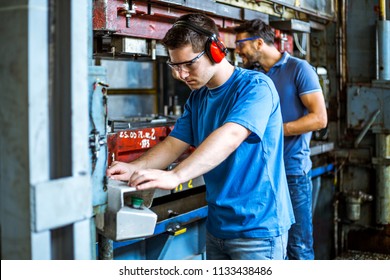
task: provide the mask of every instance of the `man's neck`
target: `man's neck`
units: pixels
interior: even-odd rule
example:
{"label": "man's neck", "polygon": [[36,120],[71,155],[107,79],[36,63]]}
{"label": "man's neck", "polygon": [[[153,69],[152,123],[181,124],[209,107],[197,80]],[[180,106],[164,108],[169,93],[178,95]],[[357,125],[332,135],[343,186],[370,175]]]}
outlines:
{"label": "man's neck", "polygon": [[216,74],[213,77],[206,85],[209,88],[215,88],[220,86],[224,84],[232,75],[234,71],[234,66],[229,63],[226,59],[223,59],[219,64],[215,65],[217,68]]}
{"label": "man's neck", "polygon": [[267,72],[281,59],[282,55],[275,47],[271,47],[260,63],[260,64],[265,71]]}

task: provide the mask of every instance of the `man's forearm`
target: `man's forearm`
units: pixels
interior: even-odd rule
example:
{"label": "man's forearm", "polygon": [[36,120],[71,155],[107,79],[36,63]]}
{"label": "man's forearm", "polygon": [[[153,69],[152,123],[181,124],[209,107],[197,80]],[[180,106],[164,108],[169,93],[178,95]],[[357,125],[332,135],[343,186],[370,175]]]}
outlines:
{"label": "man's forearm", "polygon": [[188,150],[189,145],[175,138],[168,136],[166,139],[150,149],[139,158],[131,163],[137,165],[141,169],[165,169],[183,153],[187,148]]}
{"label": "man's forearm", "polygon": [[303,95],[300,97],[303,104],[308,110],[308,114],[305,115],[296,120],[289,122],[283,123],[284,136],[291,136],[298,135],[312,131],[315,131],[326,127],[327,123],[327,113],[324,98],[322,92],[313,92],[315,93],[307,94]]}
{"label": "man's forearm", "polygon": [[229,156],[250,134],[250,131],[240,125],[232,123],[228,123],[215,131],[207,137],[199,147],[187,158],[182,162],[172,171],[178,175],[180,182],[185,182],[196,177],[204,174],[213,169]]}
{"label": "man's forearm", "polygon": [[321,116],[319,116],[313,113],[310,113],[295,121],[288,122],[283,124],[284,132],[284,136],[291,136],[298,135],[312,131],[315,131],[326,127],[327,121],[327,119]]}

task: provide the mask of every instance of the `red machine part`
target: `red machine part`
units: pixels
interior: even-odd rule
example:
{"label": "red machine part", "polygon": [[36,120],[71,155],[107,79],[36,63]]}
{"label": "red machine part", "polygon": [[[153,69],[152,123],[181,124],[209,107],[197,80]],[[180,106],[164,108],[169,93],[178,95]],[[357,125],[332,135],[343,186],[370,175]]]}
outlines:
{"label": "red machine part", "polygon": [[[166,126],[150,127],[136,129],[122,130],[115,133],[108,134],[107,138],[108,152],[108,166],[110,166],[113,161],[117,161],[130,162],[138,158],[149,149],[165,139],[173,129],[174,125],[170,125]],[[179,162],[187,157],[195,148],[191,148],[181,155],[177,161]]]}
{"label": "red machine part", "polygon": [[[148,7],[148,3],[137,1],[134,7],[124,8],[124,1],[110,0],[106,1],[98,0],[94,2],[93,11],[93,29],[113,32],[117,35],[130,36],[139,38],[154,39],[159,40],[163,38],[166,33],[172,26],[175,19],[187,13],[186,11],[177,9],[171,6],[164,6],[154,3]],[[235,48],[235,34],[226,30],[234,25],[234,21],[217,17],[212,17],[220,29],[220,36],[225,45],[230,48]]]}
{"label": "red machine part", "polygon": [[274,30],[275,34],[275,42],[274,44],[277,49],[281,52],[287,51],[288,53],[292,55],[293,53],[293,36],[290,34],[282,32],[281,30],[276,29]]}

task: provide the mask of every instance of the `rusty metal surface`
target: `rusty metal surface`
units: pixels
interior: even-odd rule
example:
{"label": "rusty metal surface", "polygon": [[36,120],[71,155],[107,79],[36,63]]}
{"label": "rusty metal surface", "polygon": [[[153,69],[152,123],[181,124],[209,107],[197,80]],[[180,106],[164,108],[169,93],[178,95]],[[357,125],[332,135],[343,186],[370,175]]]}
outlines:
{"label": "rusty metal surface", "polygon": [[356,251],[352,250],[344,253],[335,259],[338,260],[390,260],[390,254],[383,254],[368,252],[360,251]]}
{"label": "rusty metal surface", "polygon": [[390,129],[390,112],[387,107],[390,102],[389,88],[384,85],[380,86],[378,85],[372,86],[350,85],[347,89],[347,111],[348,109],[347,122],[348,128],[362,130],[369,119],[379,110],[379,114],[374,120],[370,128],[378,132],[388,132]]}
{"label": "rusty metal surface", "polygon": [[123,7],[123,1],[105,0],[99,0],[95,2],[93,9],[93,30],[109,30],[114,32],[117,34],[128,35],[137,37],[158,39],[162,37],[170,27],[174,19],[182,14],[176,8],[154,8],[153,11],[148,10],[148,5],[144,2],[138,2],[135,7],[135,13],[129,18],[129,27],[126,27],[126,17],[120,12]]}
{"label": "rusty metal surface", "polygon": [[[93,28],[96,32],[103,31],[108,31],[116,35],[138,37],[136,38],[155,39],[160,40],[172,26],[175,19],[183,15],[197,10],[185,10],[183,6],[162,5],[154,2],[150,5],[144,2],[138,1],[134,7],[134,12],[128,19],[121,12],[123,9],[123,1],[105,0],[107,1],[99,0],[95,2],[93,9]],[[239,13],[237,10],[234,15],[230,15],[233,18],[229,18],[229,14],[227,18],[221,18],[222,13],[226,14],[228,10],[218,6],[214,13],[216,15],[210,15],[214,20],[219,28],[221,29],[220,34],[222,40],[228,47],[235,48],[234,42],[235,38],[234,34],[227,28],[235,26],[235,19]],[[238,8],[231,7],[233,10]]]}
{"label": "rusty metal surface", "polygon": [[156,126],[154,127],[141,128],[122,130],[115,133],[108,134],[107,138],[108,152],[108,167],[114,160],[128,162],[135,160],[145,152],[167,137],[173,128],[173,126]]}
{"label": "rusty metal surface", "polygon": [[336,9],[334,1],[314,1],[316,0],[306,1],[284,0],[283,1],[271,0],[226,0],[217,0],[217,2],[228,4],[234,6],[258,11],[269,14],[273,16],[277,16],[286,19],[295,18],[297,12],[304,13],[308,16],[315,18],[326,20],[335,20],[336,16],[335,9]]}
{"label": "rusty metal surface", "polygon": [[386,225],[382,230],[373,229],[357,230],[353,230],[349,231],[348,236],[348,245],[347,249],[352,250],[364,252],[368,252],[381,254],[390,255],[390,225]]}

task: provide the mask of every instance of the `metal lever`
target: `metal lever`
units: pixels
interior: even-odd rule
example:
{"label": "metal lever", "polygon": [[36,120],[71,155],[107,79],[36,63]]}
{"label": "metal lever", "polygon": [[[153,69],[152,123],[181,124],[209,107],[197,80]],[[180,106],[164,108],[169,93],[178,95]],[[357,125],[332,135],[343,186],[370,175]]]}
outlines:
{"label": "metal lever", "polygon": [[380,112],[379,108],[371,117],[366,123],[363,128],[363,129],[358,136],[354,143],[354,147],[357,148],[359,144],[370,128],[375,121]]}

